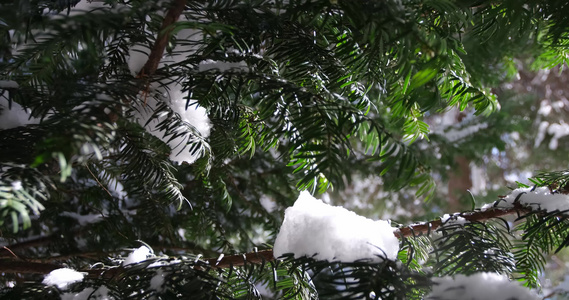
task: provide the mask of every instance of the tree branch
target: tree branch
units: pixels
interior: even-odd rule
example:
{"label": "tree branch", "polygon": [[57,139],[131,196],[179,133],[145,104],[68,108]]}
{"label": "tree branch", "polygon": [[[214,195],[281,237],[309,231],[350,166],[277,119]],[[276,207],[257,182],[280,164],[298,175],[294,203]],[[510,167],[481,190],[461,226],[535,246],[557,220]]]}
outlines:
{"label": "tree branch", "polygon": [[0,273],[17,273],[24,274],[22,273],[36,274],[47,274],[54,270],[62,267],[63,266],[53,264],[41,263],[32,262],[21,260],[2,259],[0,262]]}
{"label": "tree branch", "polygon": [[[266,250],[258,251],[242,254],[225,256],[220,259],[216,258],[205,259],[209,266],[219,269],[243,266],[249,264],[261,264],[275,260],[272,248]],[[527,214],[532,210],[517,203],[512,208],[494,208],[483,211],[479,210],[477,211],[453,214],[452,217],[461,217],[470,222],[483,222],[492,219],[514,214]],[[14,260],[6,259],[0,261],[0,273],[28,273],[47,274],[53,270],[62,267],[54,264],[39,263],[22,260]],[[393,234],[399,238],[416,237],[435,231],[445,224],[439,219],[424,223],[414,224],[397,229]],[[95,277],[102,276],[107,277],[112,277],[122,271],[123,267],[108,269],[100,269],[82,270]],[[15,245],[7,248],[14,248]],[[25,243],[20,244],[27,245]]]}
{"label": "tree branch", "polygon": [[173,29],[172,25],[178,20],[186,5],[186,0],[174,0],[171,7],[164,18],[163,22],[156,40],[152,48],[147,61],[142,69],[138,75],[141,77],[144,76],[150,76],[154,74],[158,67],[160,61],[163,55],[171,33]]}

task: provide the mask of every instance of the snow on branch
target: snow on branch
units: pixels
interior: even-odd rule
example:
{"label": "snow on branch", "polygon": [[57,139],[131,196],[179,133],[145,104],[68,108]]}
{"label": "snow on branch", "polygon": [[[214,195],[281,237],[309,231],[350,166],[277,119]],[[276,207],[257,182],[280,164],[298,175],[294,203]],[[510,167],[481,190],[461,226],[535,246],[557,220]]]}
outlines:
{"label": "snow on branch", "polygon": [[399,242],[393,233],[395,229],[391,227],[389,222],[383,220],[375,221],[358,215],[341,207],[334,207],[312,197],[308,192],[304,191],[300,195],[294,205],[286,210],[284,220],[274,245],[274,256],[279,257],[288,253],[294,253],[295,258],[304,256],[313,257],[318,260],[350,262],[363,259],[370,259],[374,261],[380,261],[384,259],[395,260],[399,249]]}
{"label": "snow on branch", "polygon": [[[535,211],[543,210],[549,212],[556,212],[554,211],[564,212],[569,210],[569,195],[553,191],[548,187],[535,187],[531,188],[519,188],[514,190],[508,195],[497,202],[495,206],[499,207],[510,208],[520,204],[528,207]],[[490,205],[484,205],[481,210],[487,209]]]}

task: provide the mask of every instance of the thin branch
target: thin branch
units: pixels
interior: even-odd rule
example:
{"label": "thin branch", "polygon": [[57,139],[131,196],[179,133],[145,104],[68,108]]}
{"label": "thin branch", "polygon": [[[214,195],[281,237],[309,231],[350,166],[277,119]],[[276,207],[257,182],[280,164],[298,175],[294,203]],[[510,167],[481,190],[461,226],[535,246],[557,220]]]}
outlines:
{"label": "thin branch", "polygon": [[[461,217],[470,222],[483,222],[492,219],[516,213],[519,214],[526,214],[532,211],[530,209],[522,206],[517,202],[514,207],[508,208],[494,208],[483,211],[479,210],[477,211],[453,214],[454,217]],[[410,225],[398,229],[395,234],[398,238],[420,236],[436,230],[444,223],[439,219],[428,222]]]}
{"label": "thin branch", "polygon": [[108,189],[101,183],[95,175],[90,169],[88,165],[85,165],[88,171],[99,185],[104,191],[106,191],[109,196],[112,197],[112,195]]}
{"label": "thin branch", "polygon": [[275,259],[273,253],[272,249],[265,250],[236,255],[225,256],[221,259],[215,258],[205,260],[212,266],[216,268],[227,268],[233,266],[243,266],[249,264],[261,264],[267,262],[273,261]]}

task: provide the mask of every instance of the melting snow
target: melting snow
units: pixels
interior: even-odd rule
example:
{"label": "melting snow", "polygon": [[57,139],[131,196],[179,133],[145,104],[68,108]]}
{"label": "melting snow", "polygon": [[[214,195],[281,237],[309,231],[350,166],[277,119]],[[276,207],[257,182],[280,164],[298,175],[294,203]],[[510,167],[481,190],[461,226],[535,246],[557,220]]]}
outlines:
{"label": "melting snow", "polygon": [[351,262],[362,259],[369,259],[373,261],[381,261],[384,257],[391,260],[395,260],[399,249],[399,241],[393,233],[394,229],[388,222],[383,220],[375,221],[358,215],[341,207],[334,207],[312,197],[308,192],[304,191],[300,195],[294,205],[286,209],[284,220],[274,246],[274,254],[276,258],[288,253],[294,253],[295,257],[309,256],[321,260]]}
{"label": "melting snow", "polygon": [[507,277],[494,273],[477,273],[470,276],[460,275],[455,275],[454,278],[449,276],[432,279],[435,283],[431,293],[425,298],[432,300],[453,300],[458,299],[481,300],[491,299],[496,300],[509,300],[513,299],[520,300],[535,300],[539,299],[536,294],[529,289],[522,286],[515,282],[511,282]]}

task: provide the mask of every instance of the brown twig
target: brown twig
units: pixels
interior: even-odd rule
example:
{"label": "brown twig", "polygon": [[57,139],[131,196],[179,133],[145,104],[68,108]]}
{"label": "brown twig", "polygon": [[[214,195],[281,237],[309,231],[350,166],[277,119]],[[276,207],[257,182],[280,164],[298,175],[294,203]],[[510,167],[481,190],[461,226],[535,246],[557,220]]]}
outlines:
{"label": "brown twig", "polygon": [[95,175],[90,169],[88,165],[85,165],[88,171],[99,185],[111,198],[112,196],[112,195],[108,189],[101,183]]}
{"label": "brown twig", "polygon": [[226,268],[233,266],[243,266],[247,264],[261,264],[267,262],[275,260],[272,249],[267,250],[258,251],[237,255],[225,256],[221,259],[216,258],[206,259],[207,262],[212,266],[219,269]]}

